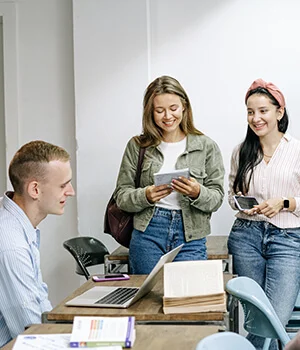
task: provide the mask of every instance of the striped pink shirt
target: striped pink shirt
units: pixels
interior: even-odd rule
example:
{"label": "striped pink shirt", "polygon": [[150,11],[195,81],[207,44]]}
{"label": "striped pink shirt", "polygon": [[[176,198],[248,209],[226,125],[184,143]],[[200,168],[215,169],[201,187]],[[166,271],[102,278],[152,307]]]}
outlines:
{"label": "striped pink shirt", "polygon": [[[294,212],[285,211],[281,211],[271,219],[262,214],[258,214],[250,217],[242,212],[237,212],[236,217],[243,219],[258,221],[267,221],[280,228],[291,228],[300,227],[300,142],[286,133],[281,140],[268,164],[263,160],[255,167],[249,188],[248,196],[254,196],[257,200],[260,203],[271,198],[282,197],[294,197],[296,201],[296,208]],[[229,178],[229,183],[228,200],[231,207],[236,210],[233,198],[233,183],[236,175],[238,164],[238,153],[240,145],[233,150],[231,161],[231,168]]]}

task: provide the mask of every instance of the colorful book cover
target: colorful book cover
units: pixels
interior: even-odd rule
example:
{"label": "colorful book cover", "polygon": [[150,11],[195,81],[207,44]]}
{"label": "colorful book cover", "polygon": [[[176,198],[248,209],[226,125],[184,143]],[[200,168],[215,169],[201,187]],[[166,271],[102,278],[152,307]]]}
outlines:
{"label": "colorful book cover", "polygon": [[70,348],[80,348],[91,347],[108,346],[119,345],[126,348],[132,347],[135,339],[135,318],[131,316],[132,317],[84,317],[76,316],[74,318],[72,332],[70,340]]}

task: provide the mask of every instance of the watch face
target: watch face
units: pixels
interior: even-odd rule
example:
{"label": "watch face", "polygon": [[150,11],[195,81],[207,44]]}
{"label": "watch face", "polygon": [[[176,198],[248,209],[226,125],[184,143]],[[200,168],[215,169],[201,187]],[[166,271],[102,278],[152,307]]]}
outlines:
{"label": "watch face", "polygon": [[289,200],[287,199],[283,201],[285,202],[282,204],[284,204],[284,208],[289,208]]}

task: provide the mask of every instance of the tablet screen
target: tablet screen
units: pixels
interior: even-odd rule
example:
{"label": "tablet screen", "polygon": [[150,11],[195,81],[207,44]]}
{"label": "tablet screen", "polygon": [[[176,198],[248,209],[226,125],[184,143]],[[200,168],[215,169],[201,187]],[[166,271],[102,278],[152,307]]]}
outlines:
{"label": "tablet screen", "polygon": [[240,208],[238,209],[243,210],[248,210],[253,208],[253,206],[258,204],[258,203],[255,197],[239,196],[235,196],[235,198]]}

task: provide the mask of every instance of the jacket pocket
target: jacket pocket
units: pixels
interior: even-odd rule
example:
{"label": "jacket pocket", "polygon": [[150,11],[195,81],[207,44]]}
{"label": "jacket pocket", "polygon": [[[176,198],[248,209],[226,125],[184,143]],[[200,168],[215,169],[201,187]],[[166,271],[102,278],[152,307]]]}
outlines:
{"label": "jacket pocket", "polygon": [[204,170],[202,170],[195,168],[190,168],[190,176],[194,178],[201,184],[203,184],[207,175]]}

